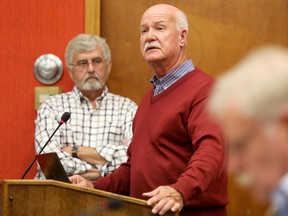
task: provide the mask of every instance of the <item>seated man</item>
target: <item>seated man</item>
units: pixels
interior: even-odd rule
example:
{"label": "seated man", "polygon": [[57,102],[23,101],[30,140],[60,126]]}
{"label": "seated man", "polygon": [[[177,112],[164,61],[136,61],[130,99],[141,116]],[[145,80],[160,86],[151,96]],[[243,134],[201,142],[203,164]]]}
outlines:
{"label": "seated man", "polygon": [[[78,174],[89,180],[93,181],[100,177],[112,172],[123,162],[127,160],[126,152],[132,136],[132,123],[137,106],[134,102],[127,98],[110,93],[105,85],[111,70],[111,55],[109,47],[103,38],[94,35],[80,34],[70,41],[66,49],[65,56],[66,64],[70,73],[70,76],[75,85],[72,91],[49,97],[40,107],[37,114],[35,134],[35,146],[37,154],[53,132],[57,126],[63,112],[70,112],[71,116],[70,120],[60,128],[42,153],[53,152],[57,153],[68,175]],[[35,179],[44,179],[44,175],[38,166],[38,172]]]}

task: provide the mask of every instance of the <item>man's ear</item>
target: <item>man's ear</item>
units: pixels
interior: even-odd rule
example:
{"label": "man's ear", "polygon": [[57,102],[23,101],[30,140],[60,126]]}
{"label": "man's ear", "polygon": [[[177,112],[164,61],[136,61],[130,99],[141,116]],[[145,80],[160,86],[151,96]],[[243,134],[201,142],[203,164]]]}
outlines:
{"label": "man's ear", "polygon": [[183,29],[182,31],[181,29],[180,36],[180,42],[179,40],[180,44],[181,47],[186,46],[187,42],[187,38],[188,34],[187,30]]}
{"label": "man's ear", "polygon": [[288,129],[288,106],[285,106],[282,110],[280,116],[280,121],[287,126]]}
{"label": "man's ear", "polygon": [[281,156],[286,156],[283,158],[287,158],[283,161],[287,162],[288,150],[287,146],[288,138],[288,106],[285,106],[281,111],[280,113],[279,120],[280,127],[277,128],[277,133],[278,131],[277,138],[279,140],[274,143],[276,144],[277,142],[277,147],[279,153],[279,159]]}
{"label": "man's ear", "polygon": [[109,77],[112,67],[112,62],[111,61],[107,63],[107,71]]}
{"label": "man's ear", "polygon": [[105,81],[106,83],[108,79],[111,71],[112,66],[112,62],[111,61],[107,63],[106,77],[105,75],[106,79],[106,81]]}

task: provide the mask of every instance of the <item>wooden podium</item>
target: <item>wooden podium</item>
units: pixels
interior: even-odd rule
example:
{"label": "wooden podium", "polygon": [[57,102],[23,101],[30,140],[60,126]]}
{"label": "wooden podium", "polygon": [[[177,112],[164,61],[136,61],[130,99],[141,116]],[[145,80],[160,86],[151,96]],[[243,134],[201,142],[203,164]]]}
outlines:
{"label": "wooden podium", "polygon": [[[84,188],[74,185],[52,180],[39,181],[33,180],[2,180],[0,183],[1,194],[0,199],[0,215],[7,216],[56,216],[60,215],[75,216],[90,216],[94,215],[117,216],[152,216],[151,207],[147,206],[146,201],[103,191],[88,188]],[[164,215],[178,215],[178,213],[170,212]],[[117,203],[111,203],[111,201]]]}

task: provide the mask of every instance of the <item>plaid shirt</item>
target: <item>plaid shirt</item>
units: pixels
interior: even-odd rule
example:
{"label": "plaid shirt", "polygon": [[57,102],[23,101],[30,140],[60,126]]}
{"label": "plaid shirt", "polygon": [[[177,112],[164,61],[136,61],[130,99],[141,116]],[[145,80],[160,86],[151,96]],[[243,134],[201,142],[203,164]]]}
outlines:
{"label": "plaid shirt", "polygon": [[[35,143],[36,153],[40,151],[41,147],[45,144],[49,137],[57,127],[63,113],[66,112],[71,112],[71,117],[66,123],[61,126],[42,153],[53,152],[57,153],[68,175],[83,173],[88,171],[96,167],[100,172],[102,177],[114,171],[119,165],[127,160],[127,150],[132,137],[132,123],[137,107],[137,105],[130,99],[109,93],[106,87],[100,97],[96,99],[97,108],[93,109],[92,105],[87,98],[83,96],[81,92],[75,86],[72,91],[49,97],[40,107],[37,113],[35,133]],[[61,149],[65,146],[77,146],[83,146],[95,148],[98,153],[109,162],[104,165],[93,165],[79,159],[71,156]],[[35,179],[46,179],[38,166],[38,172]]]}
{"label": "plaid shirt", "polygon": [[156,76],[153,76],[150,82],[151,82],[154,87],[154,91],[153,94],[155,97],[158,93],[159,94],[168,88],[178,80],[186,74],[190,72],[195,68],[193,64],[191,59],[190,59],[186,61],[181,65],[174,69],[174,70],[158,80]]}

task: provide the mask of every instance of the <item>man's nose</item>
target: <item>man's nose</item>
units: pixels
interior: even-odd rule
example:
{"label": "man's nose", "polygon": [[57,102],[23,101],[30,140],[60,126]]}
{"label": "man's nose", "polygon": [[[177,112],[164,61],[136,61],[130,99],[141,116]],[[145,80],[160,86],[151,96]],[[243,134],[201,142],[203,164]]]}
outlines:
{"label": "man's nose", "polygon": [[235,174],[240,173],[242,172],[244,167],[243,168],[245,160],[245,159],[240,156],[240,155],[235,154],[231,154],[230,153],[229,158],[228,168],[230,172]]}
{"label": "man's nose", "polygon": [[156,40],[155,31],[153,29],[149,29],[147,32],[146,36],[146,40],[148,41],[152,41]]}
{"label": "man's nose", "polygon": [[87,69],[88,73],[94,73],[94,69],[95,70],[92,62],[88,62],[88,68]]}

